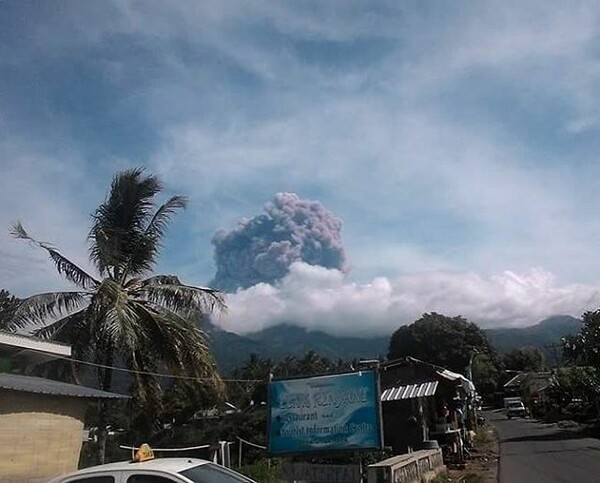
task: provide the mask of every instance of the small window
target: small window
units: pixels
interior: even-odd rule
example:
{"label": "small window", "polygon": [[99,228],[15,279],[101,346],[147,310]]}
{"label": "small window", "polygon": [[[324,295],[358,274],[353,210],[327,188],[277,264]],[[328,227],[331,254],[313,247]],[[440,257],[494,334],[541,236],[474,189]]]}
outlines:
{"label": "small window", "polygon": [[155,475],[145,474],[139,474],[137,475],[132,475],[127,479],[127,483],[173,483],[177,480],[175,480],[165,477]]}
{"label": "small window", "polygon": [[115,477],[106,475],[108,476],[93,476],[74,479],[68,481],[68,483],[115,483]]}

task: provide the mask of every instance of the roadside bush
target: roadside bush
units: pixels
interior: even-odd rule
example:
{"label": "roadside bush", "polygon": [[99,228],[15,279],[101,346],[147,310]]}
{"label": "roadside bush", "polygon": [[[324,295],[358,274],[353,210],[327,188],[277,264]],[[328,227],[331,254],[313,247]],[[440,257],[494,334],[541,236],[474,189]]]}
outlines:
{"label": "roadside bush", "polygon": [[277,483],[280,481],[281,473],[280,463],[275,460],[271,460],[271,464],[269,468],[268,460],[264,459],[249,465],[242,466],[239,472],[253,479],[262,483]]}
{"label": "roadside bush", "polygon": [[493,440],[492,436],[489,432],[494,430],[487,428],[480,428],[476,433],[474,440],[475,446],[476,446],[489,443]]}

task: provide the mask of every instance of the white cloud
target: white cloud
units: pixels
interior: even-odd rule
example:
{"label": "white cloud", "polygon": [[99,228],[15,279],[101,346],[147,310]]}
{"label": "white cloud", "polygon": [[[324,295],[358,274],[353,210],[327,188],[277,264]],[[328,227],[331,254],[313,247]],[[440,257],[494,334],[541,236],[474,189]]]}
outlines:
{"label": "white cloud", "polygon": [[284,322],[336,334],[363,336],[389,334],[398,327],[416,320],[422,313],[435,311],[451,316],[462,315],[484,327],[532,325],[549,316],[559,314],[581,315],[583,311],[596,307],[600,296],[600,286],[560,285],[552,274],[541,269],[533,269],[520,275],[509,271],[485,278],[473,273],[432,272],[402,276],[391,280],[384,277],[374,278],[371,282],[361,284],[348,282],[340,271],[294,263],[288,276],[275,286],[260,284],[228,296],[229,313],[216,321],[225,329],[239,333],[252,332]]}

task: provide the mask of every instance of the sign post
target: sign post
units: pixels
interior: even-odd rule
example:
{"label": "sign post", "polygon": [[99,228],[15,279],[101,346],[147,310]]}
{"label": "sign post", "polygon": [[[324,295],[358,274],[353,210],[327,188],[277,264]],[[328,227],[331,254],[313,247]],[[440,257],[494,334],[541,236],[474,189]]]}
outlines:
{"label": "sign post", "polygon": [[381,415],[377,373],[371,369],[350,373],[285,380],[271,380],[269,387],[269,414],[268,449],[271,456],[287,454],[300,454],[381,449],[383,445],[381,426]]}

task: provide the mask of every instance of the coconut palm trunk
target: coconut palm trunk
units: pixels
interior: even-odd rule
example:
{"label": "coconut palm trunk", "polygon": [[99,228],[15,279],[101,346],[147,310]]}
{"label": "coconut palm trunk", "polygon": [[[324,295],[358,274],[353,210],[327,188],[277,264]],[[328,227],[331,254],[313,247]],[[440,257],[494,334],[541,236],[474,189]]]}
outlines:
{"label": "coconut palm trunk", "polygon": [[[183,196],[173,196],[160,205],[155,200],[164,188],[157,176],[147,175],[139,168],[118,173],[114,178],[107,197],[92,216],[92,225],[88,236],[90,261],[96,273],[78,266],[50,244],[33,238],[19,222],[12,227],[13,236],[27,241],[47,253],[61,275],[74,285],[74,290],[38,294],[23,300],[13,317],[12,328],[26,330],[37,336],[70,344],[74,358],[95,363],[100,388],[107,391],[112,389],[113,363],[121,360],[134,374],[132,389],[139,401],[160,397],[160,382],[147,374],[166,368],[171,374],[192,377],[200,384],[210,384],[216,392],[222,388],[214,360],[207,346],[205,336],[198,324],[203,316],[226,308],[222,294],[210,288],[186,285],[176,275],[152,275],[162,244],[162,239],[171,216],[186,206],[187,202]],[[99,462],[105,461],[107,406],[101,403],[99,414]]]}
{"label": "coconut palm trunk", "polygon": [[[109,409],[107,400],[98,400],[98,460],[100,464],[104,464],[106,460],[106,446],[108,434],[108,411]],[[101,368],[98,372],[100,389],[104,391],[110,391],[112,386],[112,376],[113,372],[110,367],[113,365],[114,360],[112,348],[107,348],[104,355],[104,365],[107,367]]]}

